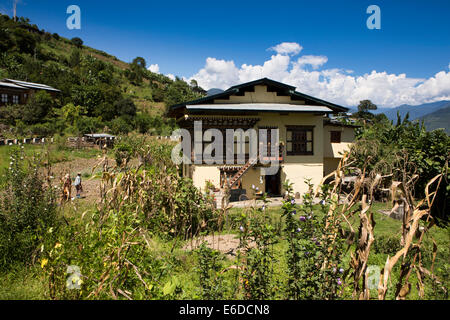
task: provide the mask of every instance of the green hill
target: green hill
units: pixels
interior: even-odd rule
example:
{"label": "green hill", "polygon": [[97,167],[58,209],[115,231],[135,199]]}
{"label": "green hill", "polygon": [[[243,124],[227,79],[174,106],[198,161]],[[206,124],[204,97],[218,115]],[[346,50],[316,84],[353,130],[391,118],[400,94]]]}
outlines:
{"label": "green hill", "polygon": [[51,135],[57,133],[84,133],[103,130],[117,134],[135,130],[160,134],[169,134],[174,125],[173,120],[164,118],[165,106],[204,96],[206,92],[196,85],[190,85],[178,78],[174,81],[163,75],[150,72],[146,67],[147,62],[142,58],[138,57],[129,63],[121,61],[108,53],[85,46],[80,38],[67,39],[40,29],[25,18],[21,18],[15,23],[9,16],[0,14],[0,79],[7,78],[46,84],[61,90],[60,96],[52,102],[42,94],[37,95],[25,106],[18,110],[17,106],[8,106],[0,110],[1,135]]}
{"label": "green hill", "polygon": [[428,130],[433,130],[443,128],[448,135],[450,135],[450,106],[443,108],[436,111],[420,118],[421,121],[424,121],[425,128]]}

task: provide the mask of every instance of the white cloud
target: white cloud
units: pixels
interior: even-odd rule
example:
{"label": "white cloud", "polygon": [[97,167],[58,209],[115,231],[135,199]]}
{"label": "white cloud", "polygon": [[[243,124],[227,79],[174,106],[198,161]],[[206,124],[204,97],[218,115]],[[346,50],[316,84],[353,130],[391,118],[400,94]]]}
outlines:
{"label": "white cloud", "polygon": [[213,58],[207,58],[205,67],[201,69],[198,73],[189,79],[200,79],[199,85],[204,88],[217,88],[226,89],[235,84],[239,83],[239,71],[235,65],[233,61],[220,60]]}
{"label": "white cloud", "polygon": [[297,63],[301,66],[307,65],[311,65],[313,68],[313,69],[317,69],[328,61],[328,58],[325,56],[303,55],[305,56],[301,56],[297,61]]}
{"label": "white cloud", "polygon": [[150,71],[154,73],[159,73],[159,65],[157,64],[153,64],[149,66],[148,69]]}
{"label": "white cloud", "polygon": [[275,46],[268,49],[268,50],[272,50],[278,53],[279,54],[289,54],[296,55],[304,48],[297,43],[293,42],[284,42]]}
{"label": "white cloud", "polygon": [[251,65],[243,64],[238,72],[239,81],[243,82],[247,82],[255,79],[267,77],[276,78],[285,78],[288,74],[287,70],[289,66],[290,62],[290,57],[286,55],[277,54],[272,56],[270,60],[266,61],[263,65]]}
{"label": "white cloud", "polygon": [[165,76],[174,81],[175,81],[176,78],[175,75],[171,74],[166,74]]}
{"label": "white cloud", "polygon": [[[189,79],[196,79],[200,86],[207,90],[213,88],[227,89],[231,86],[265,77],[295,86],[298,91],[338,104],[346,106],[356,106],[361,100],[369,99],[380,107],[393,107],[403,104],[409,104],[413,105],[441,100],[450,99],[450,72],[442,71],[427,79],[409,78],[404,74],[391,74],[374,70],[364,75],[357,75],[351,70],[345,68],[341,69],[330,69],[322,68],[329,59],[325,56],[304,55],[293,61],[292,56],[297,54],[303,49],[298,43],[285,43],[269,48],[277,52],[261,65],[255,65],[243,64],[238,68],[233,61],[222,60],[211,57],[207,58],[205,66]],[[313,70],[307,69],[308,64]]]}

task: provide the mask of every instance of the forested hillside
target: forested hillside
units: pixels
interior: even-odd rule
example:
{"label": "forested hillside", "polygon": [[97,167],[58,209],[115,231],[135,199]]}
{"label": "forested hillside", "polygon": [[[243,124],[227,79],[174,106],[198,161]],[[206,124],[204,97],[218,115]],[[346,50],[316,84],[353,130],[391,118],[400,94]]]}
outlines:
{"label": "forested hillside", "polygon": [[450,135],[450,106],[443,108],[436,111],[425,116],[420,118],[420,121],[423,121],[425,126],[428,130],[433,130],[443,128],[448,135]]}
{"label": "forested hillside", "polygon": [[169,135],[174,125],[173,120],[164,118],[165,107],[169,105],[200,97],[207,93],[193,81],[189,84],[178,78],[174,81],[163,75],[150,72],[146,67],[148,63],[139,56],[129,63],[124,62],[109,54],[83,45],[83,41],[79,38],[67,39],[40,29],[26,18],[19,18],[16,23],[8,15],[0,15],[0,79],[7,78],[46,84],[61,90],[61,94],[54,100],[44,92],[37,93],[26,106],[13,105],[0,108],[0,134],[4,136],[27,136],[31,134],[45,136],[56,134],[79,134],[99,131],[107,131],[118,134],[135,130],[144,133],[149,133]]}

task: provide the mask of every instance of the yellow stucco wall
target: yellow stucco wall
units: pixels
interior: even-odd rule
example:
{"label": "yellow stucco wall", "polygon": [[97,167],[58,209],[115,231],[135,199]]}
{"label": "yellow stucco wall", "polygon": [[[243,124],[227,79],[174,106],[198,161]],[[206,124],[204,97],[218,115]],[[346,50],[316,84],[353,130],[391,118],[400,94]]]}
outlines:
{"label": "yellow stucco wall", "polygon": [[232,95],[229,99],[215,99],[214,102],[216,104],[239,103],[275,103],[298,104],[305,104],[304,101],[291,100],[290,96],[279,96],[274,92],[267,92],[267,87],[263,85],[259,85],[254,87],[256,92],[245,92],[245,96],[236,96]]}
{"label": "yellow stucco wall", "polygon": [[298,192],[303,195],[308,189],[307,184],[304,182],[308,179],[311,179],[311,183],[317,186],[321,181],[323,177],[323,163],[292,163],[288,164],[282,164],[282,180],[287,179],[293,184],[294,193]]}
{"label": "yellow stucco wall", "polygon": [[205,191],[205,185],[207,180],[211,181],[216,188],[220,187],[220,171],[217,166],[201,165],[193,165],[192,178],[194,185],[202,191]]}
{"label": "yellow stucco wall", "polygon": [[242,188],[246,190],[247,196],[252,199],[254,195],[254,191],[252,189],[252,185],[259,188],[259,190],[264,191],[265,189],[265,182],[263,178],[261,183],[260,174],[260,168],[256,167],[249,169],[249,171],[243,176],[242,181]]}
{"label": "yellow stucco wall", "polygon": [[[353,128],[349,127],[342,127],[326,125],[325,124],[323,133],[324,141],[323,139],[324,153],[324,158],[342,158],[342,154],[350,149],[351,145],[355,138],[355,133]],[[341,131],[341,143],[331,143],[330,141],[331,135],[330,131]]]}

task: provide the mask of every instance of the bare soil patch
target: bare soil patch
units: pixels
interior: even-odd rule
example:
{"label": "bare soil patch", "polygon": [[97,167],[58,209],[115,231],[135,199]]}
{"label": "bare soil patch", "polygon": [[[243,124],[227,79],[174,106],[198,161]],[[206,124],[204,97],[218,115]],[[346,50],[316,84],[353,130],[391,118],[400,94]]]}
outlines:
{"label": "bare soil patch", "polygon": [[[59,185],[60,181],[62,180],[66,173],[70,173],[71,178],[74,179],[79,171],[82,175],[82,183],[83,189],[82,196],[83,200],[90,202],[96,202],[100,200],[100,178],[93,178],[93,175],[88,177],[83,177],[84,174],[88,174],[91,175],[93,169],[101,160],[101,158],[94,158],[84,159],[80,158],[75,160],[64,162],[59,163],[52,165],[52,172],[54,176],[55,180],[55,185]],[[94,169],[94,176],[97,171],[102,170],[102,166]],[[72,187],[72,196],[76,195],[75,187]],[[114,160],[108,159],[110,166],[114,164]]]}
{"label": "bare soil patch", "polygon": [[[184,246],[182,250],[194,250],[198,248],[203,242],[206,242],[208,247],[212,249],[217,250],[224,254],[231,256],[236,256],[239,244],[239,236],[235,234],[226,234],[224,235],[212,235],[201,237],[196,238],[191,241]],[[254,247],[255,245],[254,243],[250,243],[249,246]]]}

